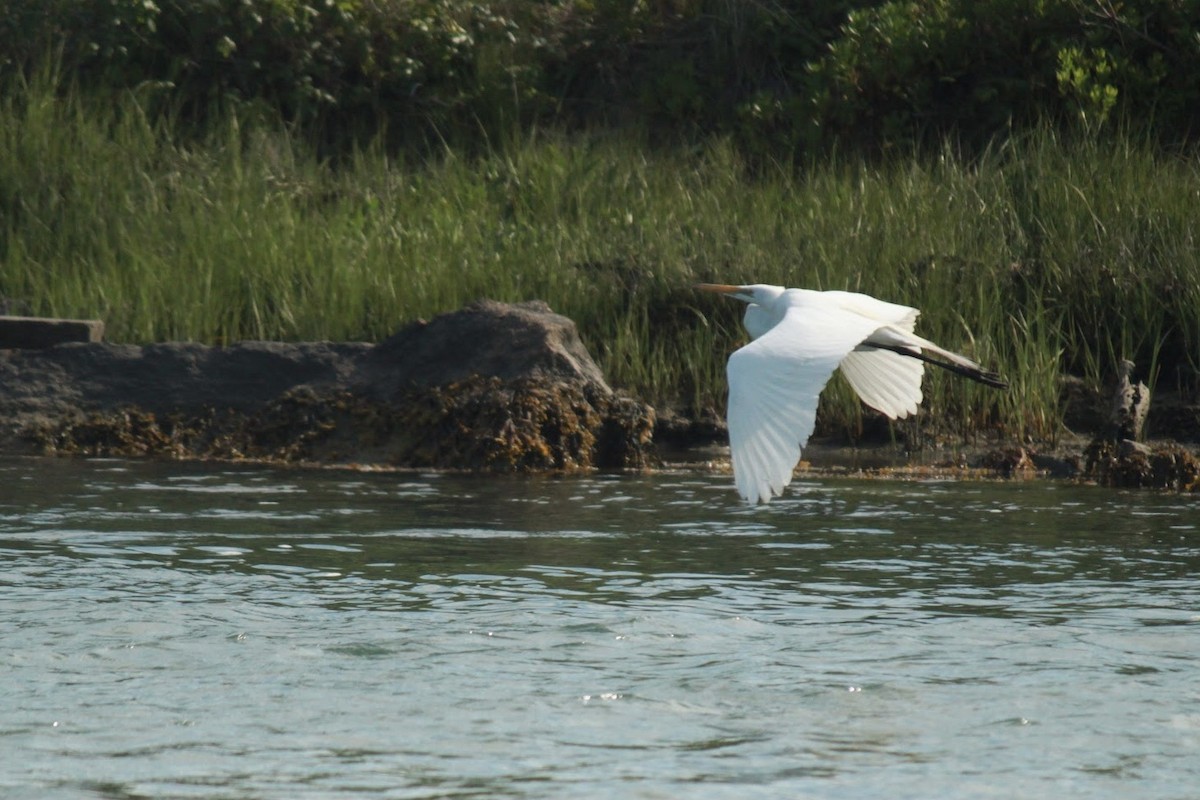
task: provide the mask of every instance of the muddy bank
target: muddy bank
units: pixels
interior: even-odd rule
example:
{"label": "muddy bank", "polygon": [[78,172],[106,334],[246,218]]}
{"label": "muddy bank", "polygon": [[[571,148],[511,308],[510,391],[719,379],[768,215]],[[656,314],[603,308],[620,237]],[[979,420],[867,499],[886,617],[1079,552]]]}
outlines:
{"label": "muddy bank", "polygon": [[[0,454],[161,457],[510,472],[554,470],[673,468],[728,470],[724,422],[711,415],[696,419],[656,411],[637,399],[612,390],[579,339],[574,324],[539,301],[513,305],[486,301],[404,327],[382,344],[245,342],[227,347],[172,343],[137,346],[88,341],[49,347],[0,349]],[[938,431],[928,419],[896,426],[870,424],[857,440],[819,433],[805,450],[802,473],[932,477],[1054,477],[1093,480],[1107,485],[1200,489],[1200,467],[1193,450],[1200,437],[1200,408],[1166,397],[1150,409],[1149,428],[1161,439],[1146,445],[1127,440],[1112,425],[1112,402],[1104,390],[1067,380],[1063,396],[1068,428],[1053,446],[982,438],[970,444]]]}

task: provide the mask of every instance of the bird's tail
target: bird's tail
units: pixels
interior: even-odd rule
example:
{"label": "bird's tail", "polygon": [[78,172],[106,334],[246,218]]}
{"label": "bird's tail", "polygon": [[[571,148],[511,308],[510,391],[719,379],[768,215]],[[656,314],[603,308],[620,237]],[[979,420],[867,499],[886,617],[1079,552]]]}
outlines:
{"label": "bird's tail", "polygon": [[987,370],[971,359],[944,349],[933,343],[914,334],[888,326],[879,329],[864,341],[861,347],[887,350],[908,357],[914,358],[967,378],[998,389],[1008,389],[1008,383],[996,372]]}

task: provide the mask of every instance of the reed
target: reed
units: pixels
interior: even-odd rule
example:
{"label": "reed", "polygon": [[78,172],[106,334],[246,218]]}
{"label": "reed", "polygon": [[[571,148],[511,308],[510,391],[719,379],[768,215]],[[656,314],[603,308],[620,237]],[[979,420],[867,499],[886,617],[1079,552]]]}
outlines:
{"label": "reed", "polygon": [[[1014,388],[1004,395],[933,375],[926,390],[928,412],[959,420],[964,435],[995,428],[1011,435],[1052,438],[1061,425],[1057,380],[1065,369],[1098,383],[1124,355],[1175,383],[1194,386],[1200,361],[1200,251],[1197,247],[1198,160],[1124,137],[1067,139],[1045,130],[1014,138],[971,159],[954,152],[871,163],[842,158],[811,165],[746,166],[735,147],[717,139],[704,148],[648,149],[636,135],[528,133],[484,155],[467,157],[452,151],[414,163],[372,146],[331,164],[282,126],[236,112],[201,134],[183,130],[169,117],[148,117],[136,93],[100,98],[36,82],[6,90],[0,103],[0,293],[35,314],[104,318],[113,341],[379,340],[406,322],[486,297],[510,301],[539,298],[575,320],[610,380],[653,401],[690,411],[723,406],[725,355],[742,339],[735,304],[695,294],[694,281],[755,282],[857,290],[924,309],[918,331],[1006,373]],[[862,410],[845,389],[835,386],[821,412],[829,424],[855,430]]]}

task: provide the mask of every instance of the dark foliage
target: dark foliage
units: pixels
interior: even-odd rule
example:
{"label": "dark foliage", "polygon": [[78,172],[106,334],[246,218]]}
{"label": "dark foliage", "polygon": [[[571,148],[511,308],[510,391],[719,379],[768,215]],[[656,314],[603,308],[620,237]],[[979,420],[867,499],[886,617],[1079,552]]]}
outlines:
{"label": "dark foliage", "polygon": [[536,125],[637,125],[653,136],[680,140],[715,133],[732,137],[751,155],[779,158],[837,147],[875,152],[953,137],[967,144],[982,142],[1031,121],[1079,122],[1091,130],[1119,121],[1147,123],[1165,140],[1185,141],[1195,129],[1200,109],[1200,4],[1197,0],[915,0],[891,3],[844,0],[543,0],[539,2],[440,0],[6,0],[0,4],[0,71],[16,75],[42,64],[51,52],[70,81],[102,88],[138,89],[170,110],[200,121],[220,105],[254,103],[328,137],[386,131],[391,141],[497,141]]}

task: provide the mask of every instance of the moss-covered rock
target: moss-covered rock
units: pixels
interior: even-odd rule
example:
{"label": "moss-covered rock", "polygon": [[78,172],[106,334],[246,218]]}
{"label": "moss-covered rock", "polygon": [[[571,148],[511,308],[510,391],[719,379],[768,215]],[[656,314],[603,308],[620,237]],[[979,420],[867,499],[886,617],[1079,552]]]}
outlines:
{"label": "moss-covered rock", "polygon": [[1129,441],[1117,442],[1098,438],[1090,444],[1085,453],[1085,476],[1103,485],[1119,487],[1142,487],[1192,491],[1200,490],[1200,462],[1193,453],[1178,445],[1168,444],[1153,447]]}

